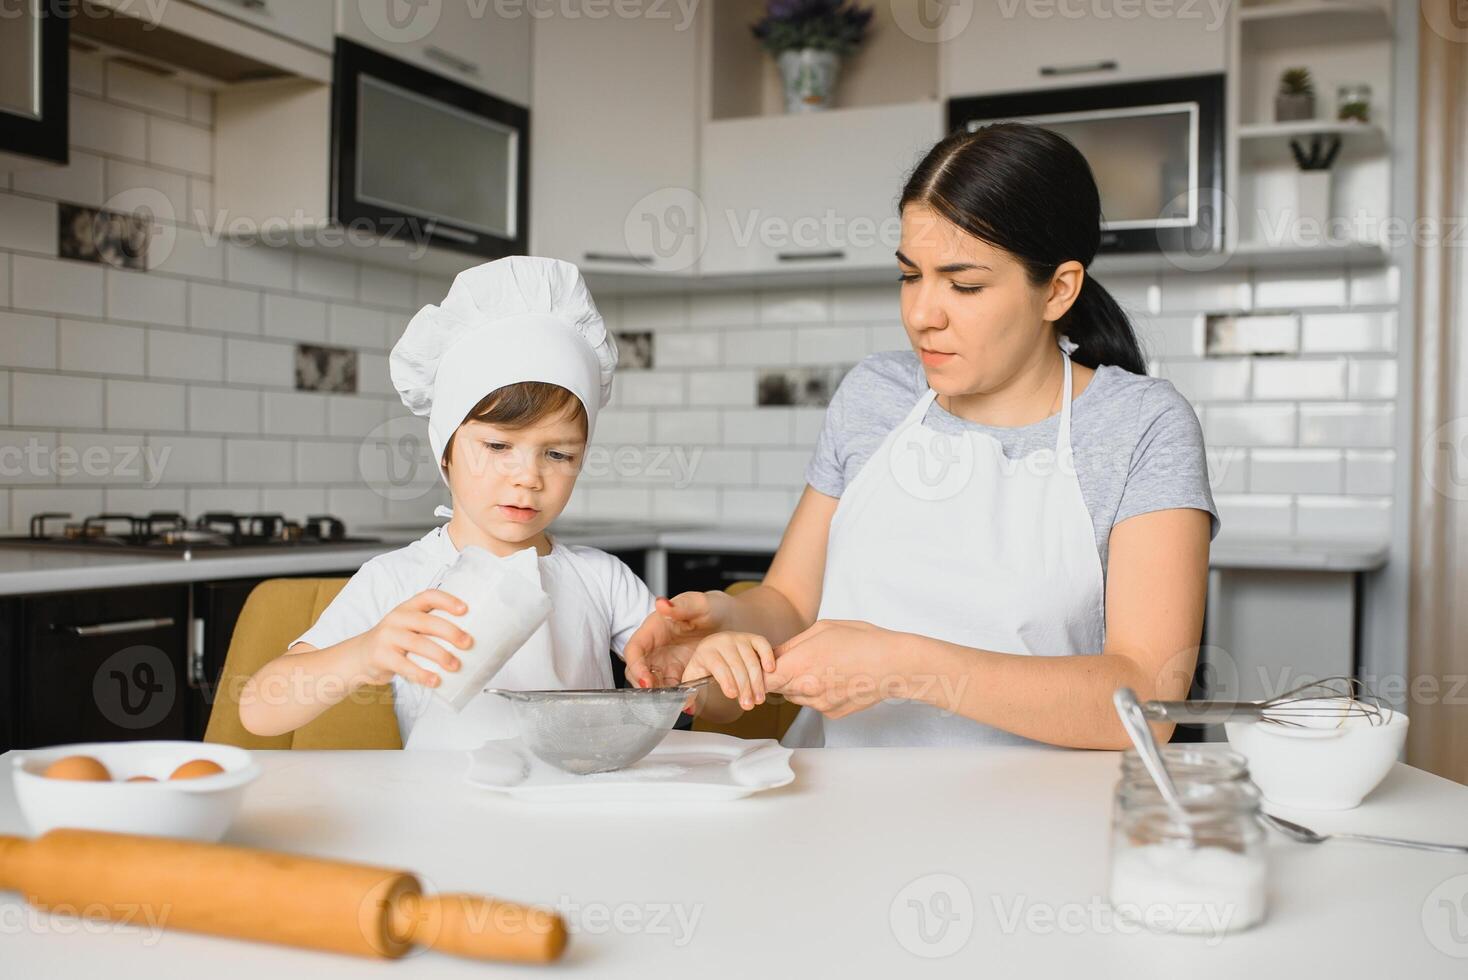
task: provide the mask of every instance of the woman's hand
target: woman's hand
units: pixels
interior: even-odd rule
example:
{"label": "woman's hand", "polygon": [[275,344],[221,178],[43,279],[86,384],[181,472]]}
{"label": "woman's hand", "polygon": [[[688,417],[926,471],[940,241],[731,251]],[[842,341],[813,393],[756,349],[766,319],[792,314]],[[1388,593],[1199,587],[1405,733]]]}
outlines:
{"label": "woman's hand", "polygon": [[775,657],[767,638],[752,633],[720,632],[705,638],[699,642],[692,657],[684,669],[682,679],[685,683],[707,676],[713,676],[725,698],[738,702],[742,710],[749,710],[766,700],[766,673],[775,669]]}
{"label": "woman's hand", "polygon": [[905,639],[911,635],[887,630],[863,621],[822,620],[774,649],[776,663],[774,672],[764,678],[767,691],[780,693],[789,701],[812,708],[833,719],[852,714],[885,699],[908,697],[909,681]]}
{"label": "woman's hand", "polygon": [[660,597],[656,601],[656,607],[629,640],[623,652],[626,677],[632,685],[645,688],[676,685],[682,680],[684,669],[694,656],[699,641],[721,630],[730,597],[722,592],[684,592],[670,600]]}
{"label": "woman's hand", "polygon": [[461,615],[468,610],[466,604],[456,597],[434,588],[414,595],[390,611],[376,626],[359,637],[355,649],[355,666],[373,684],[387,683],[394,674],[431,688],[441,683],[438,675],[412,662],[406,655],[411,652],[453,671],[460,669],[460,660],[431,637],[438,637],[464,650],[474,642],[468,633],[447,619],[430,613],[435,608],[454,615]]}

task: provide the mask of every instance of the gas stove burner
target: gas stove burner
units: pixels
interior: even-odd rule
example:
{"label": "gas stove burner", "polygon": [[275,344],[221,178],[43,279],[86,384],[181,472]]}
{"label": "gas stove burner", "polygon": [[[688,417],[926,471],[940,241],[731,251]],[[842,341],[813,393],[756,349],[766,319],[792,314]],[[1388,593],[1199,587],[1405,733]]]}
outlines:
{"label": "gas stove burner", "polygon": [[[45,512],[31,516],[27,537],[0,538],[0,544],[18,544],[171,553],[187,556],[193,551],[268,549],[375,543],[378,539],[347,536],[345,524],[333,515],[310,515],[300,522],[288,520],[280,513],[238,513],[222,511],[208,511],[191,523],[183,514],[173,511],[154,511],[144,515],[109,513],[88,516],[74,524],[71,513]],[[61,521],[59,532],[54,526]]]}

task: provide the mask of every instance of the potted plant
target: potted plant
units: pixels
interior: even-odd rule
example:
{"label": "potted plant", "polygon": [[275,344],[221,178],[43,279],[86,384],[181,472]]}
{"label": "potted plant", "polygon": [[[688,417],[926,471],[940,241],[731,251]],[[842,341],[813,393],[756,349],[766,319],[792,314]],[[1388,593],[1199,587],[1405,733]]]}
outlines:
{"label": "potted plant", "polygon": [[1296,194],[1296,222],[1302,225],[1307,221],[1315,223],[1317,229],[1322,231],[1327,228],[1331,213],[1331,168],[1341,148],[1341,137],[1315,135],[1310,138],[1308,150],[1299,140],[1290,140],[1290,148],[1298,168]]}
{"label": "potted plant", "polygon": [[1282,73],[1280,89],[1275,98],[1275,114],[1277,122],[1308,120],[1315,117],[1315,94],[1313,82],[1309,69],[1301,67],[1287,69]]}
{"label": "potted plant", "polygon": [[764,49],[776,57],[783,84],[787,112],[818,111],[830,105],[842,58],[856,50],[864,40],[874,11],[841,0],[768,0],[765,16],[750,27]]}

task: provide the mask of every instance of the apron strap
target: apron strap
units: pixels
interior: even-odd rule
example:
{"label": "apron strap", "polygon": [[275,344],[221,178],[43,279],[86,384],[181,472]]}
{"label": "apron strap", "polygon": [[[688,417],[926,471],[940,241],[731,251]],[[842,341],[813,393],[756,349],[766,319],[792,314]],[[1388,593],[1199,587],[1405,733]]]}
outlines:
{"label": "apron strap", "polygon": [[1057,457],[1067,458],[1071,451],[1071,428],[1073,385],[1072,361],[1068,352],[1061,346],[1064,363],[1064,377],[1062,395],[1062,405],[1057,435],[1056,448]]}

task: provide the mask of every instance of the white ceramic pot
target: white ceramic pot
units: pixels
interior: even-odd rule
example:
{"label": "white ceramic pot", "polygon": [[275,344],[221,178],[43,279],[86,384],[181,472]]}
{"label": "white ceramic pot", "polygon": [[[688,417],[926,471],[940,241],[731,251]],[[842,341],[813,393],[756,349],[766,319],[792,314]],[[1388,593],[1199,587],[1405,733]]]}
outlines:
{"label": "white ceramic pot", "polygon": [[[74,744],[11,752],[13,788],[20,808],[34,836],[61,827],[216,841],[223,836],[238,811],[247,785],[259,776],[260,770],[248,751],[234,746],[184,741],[141,741]],[[114,777],[112,782],[84,782],[48,778],[41,775],[52,762],[70,755],[86,755],[98,759]],[[181,780],[167,780],[177,766],[195,759],[209,759],[226,770],[217,775]],[[153,776],[158,782],[124,782],[135,774]]]}
{"label": "white ceramic pot", "polygon": [[1315,236],[1324,236],[1328,229],[1331,216],[1331,170],[1320,170],[1298,171],[1296,177],[1295,223],[1303,231]]}
{"label": "white ceramic pot", "polygon": [[1296,728],[1264,723],[1229,722],[1224,726],[1230,745],[1247,759],[1250,774],[1268,802],[1284,807],[1321,810],[1353,809],[1386,777],[1403,748],[1408,727],[1407,715],[1383,707],[1384,718],[1375,726],[1362,716],[1349,717],[1339,727],[1330,719],[1310,720],[1307,727]]}
{"label": "white ceramic pot", "polygon": [[786,50],[779,54],[777,60],[782,79],[787,114],[822,110],[830,107],[840,67],[840,56],[834,52],[815,49]]}

